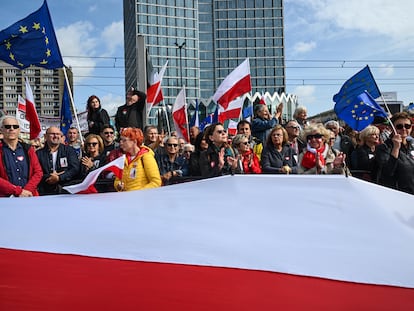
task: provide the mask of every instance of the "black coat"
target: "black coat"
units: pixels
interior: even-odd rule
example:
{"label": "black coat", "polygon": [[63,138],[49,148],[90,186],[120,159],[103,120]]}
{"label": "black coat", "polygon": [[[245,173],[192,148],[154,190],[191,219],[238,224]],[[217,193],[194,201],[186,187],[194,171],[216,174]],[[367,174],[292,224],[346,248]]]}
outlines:
{"label": "black coat", "polygon": [[139,100],[135,103],[129,106],[125,104],[117,108],[117,112],[115,116],[115,125],[119,133],[122,128],[131,127],[135,128],[139,128],[143,131],[144,123],[144,119],[146,99],[146,93],[140,92],[139,96]]}
{"label": "black coat", "polygon": [[95,134],[99,135],[103,129],[104,125],[108,125],[110,123],[110,119],[108,114],[106,110],[101,108],[95,111],[90,111],[87,118],[88,124],[89,133],[91,134]]}

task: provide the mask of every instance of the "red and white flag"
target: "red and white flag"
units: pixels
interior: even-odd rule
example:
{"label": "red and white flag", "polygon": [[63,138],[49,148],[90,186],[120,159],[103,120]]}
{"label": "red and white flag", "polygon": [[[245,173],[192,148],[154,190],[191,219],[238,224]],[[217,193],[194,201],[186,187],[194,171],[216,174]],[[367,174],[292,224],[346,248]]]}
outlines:
{"label": "red and white flag", "polygon": [[151,82],[151,84],[147,90],[147,113],[148,115],[150,111],[153,106],[157,104],[163,100],[163,95],[161,87],[162,80],[168,64],[168,59],[165,64],[161,69],[159,73],[154,72],[153,78]]}
{"label": "red and white flag", "polygon": [[22,133],[30,133],[30,125],[29,121],[26,120],[26,103],[23,97],[19,95],[18,96],[18,102],[16,110],[16,119],[18,120],[21,132]]}
{"label": "red and white flag", "polygon": [[[335,175],[289,175],[235,174],[141,191],[93,194],[87,197],[79,195],[42,196],[34,198],[0,198],[0,310],[213,310],[217,311],[286,310],[316,310],[320,311],[343,310],[414,310],[414,240],[412,195],[350,177]],[[267,196],[252,196],[248,193],[274,193],[276,186],[279,194],[277,208],[271,205]],[[305,204],[294,204],[299,193]]]}
{"label": "red and white flag", "polygon": [[118,178],[122,178],[122,174],[124,167],[125,159],[125,155],[122,156],[103,166],[90,172],[83,181],[82,183],[64,187],[62,188],[72,194],[77,194],[98,193],[94,186],[94,184],[99,176],[104,170],[113,172]]}
{"label": "red and white flag", "polygon": [[230,102],[236,98],[242,95],[251,91],[251,87],[250,68],[249,61],[248,57],[245,61],[236,68],[225,78],[216,91],[212,98],[215,101],[225,110],[226,110]]}
{"label": "red and white flag", "polygon": [[224,122],[225,120],[232,119],[239,119],[241,115],[241,111],[243,106],[244,100],[244,96],[242,96],[231,101],[225,110],[223,107],[219,106],[219,118],[220,122]]}
{"label": "red and white flag", "polygon": [[227,133],[233,136],[235,136],[237,133],[237,126],[238,122],[231,120],[230,120],[228,124]]}
{"label": "red and white flag", "polygon": [[173,121],[174,121],[175,128],[177,132],[178,137],[180,137],[184,138],[187,142],[189,141],[188,130],[188,123],[187,108],[185,88],[183,85],[183,87],[179,93],[172,108]]}
{"label": "red and white flag", "polygon": [[33,93],[27,77],[26,77],[25,81],[26,97],[26,118],[30,123],[30,140],[35,139],[39,137],[41,133],[41,126],[37,112],[35,107],[35,103]]}

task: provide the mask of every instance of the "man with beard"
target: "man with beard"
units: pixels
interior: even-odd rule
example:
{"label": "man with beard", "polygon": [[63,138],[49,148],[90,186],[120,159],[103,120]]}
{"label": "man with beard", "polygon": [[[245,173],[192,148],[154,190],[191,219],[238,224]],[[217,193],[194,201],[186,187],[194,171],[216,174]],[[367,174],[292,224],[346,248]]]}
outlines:
{"label": "man with beard", "polygon": [[37,155],[43,171],[43,176],[39,186],[39,191],[40,195],[46,195],[66,193],[62,188],[62,186],[67,185],[74,181],[78,177],[80,169],[80,162],[73,147],[65,145],[61,143],[61,132],[59,128],[52,126],[47,129],[45,136],[45,146],[37,151]]}

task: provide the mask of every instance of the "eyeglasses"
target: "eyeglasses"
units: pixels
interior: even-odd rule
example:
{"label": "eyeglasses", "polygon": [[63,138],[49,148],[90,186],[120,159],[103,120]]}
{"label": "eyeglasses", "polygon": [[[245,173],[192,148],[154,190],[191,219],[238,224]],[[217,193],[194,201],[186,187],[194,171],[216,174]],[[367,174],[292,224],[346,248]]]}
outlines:
{"label": "eyeglasses", "polygon": [[167,143],[167,146],[170,147],[177,147],[178,145],[179,144],[175,144]]}
{"label": "eyeglasses", "polygon": [[227,132],[224,130],[217,130],[216,132],[221,135],[221,134],[225,134]]}
{"label": "eyeglasses", "polygon": [[396,127],[396,129],[400,130],[404,128],[407,129],[407,130],[411,128],[413,126],[410,124],[398,124],[394,127]]}
{"label": "eyeglasses", "polygon": [[89,142],[85,144],[88,146],[95,146],[99,144],[96,142]]}
{"label": "eyeglasses", "polygon": [[307,136],[307,140],[316,139],[320,139],[324,136],[320,134],[315,134],[313,135],[309,135]]}
{"label": "eyeglasses", "polygon": [[48,133],[48,135],[53,136],[59,136],[62,134],[60,133]]}
{"label": "eyeglasses", "polygon": [[241,142],[240,144],[242,145],[243,144],[247,146],[248,144],[249,146],[249,142],[247,141],[245,142]]}
{"label": "eyeglasses", "polygon": [[288,126],[285,128],[291,128],[297,130],[301,129],[300,128],[299,126]]}
{"label": "eyeglasses", "polygon": [[183,153],[192,153],[194,151],[188,150],[187,151],[183,151]]}
{"label": "eyeglasses", "polygon": [[16,124],[13,124],[9,125],[11,124],[7,124],[2,126],[4,127],[4,128],[9,130],[10,129],[18,129],[20,126]]}
{"label": "eyeglasses", "polygon": [[104,132],[104,135],[112,135],[115,133],[113,132]]}

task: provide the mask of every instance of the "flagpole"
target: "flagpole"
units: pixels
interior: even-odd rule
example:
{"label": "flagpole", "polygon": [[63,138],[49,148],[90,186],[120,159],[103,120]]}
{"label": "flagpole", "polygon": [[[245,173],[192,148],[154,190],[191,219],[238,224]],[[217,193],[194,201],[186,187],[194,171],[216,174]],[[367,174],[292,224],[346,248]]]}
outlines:
{"label": "flagpole", "polygon": [[162,109],[164,112],[167,123],[167,128],[168,134],[170,137],[171,133],[170,127],[169,120],[167,111],[164,99],[162,102]]}
{"label": "flagpole", "polygon": [[389,122],[394,132],[394,134],[397,134],[396,130],[389,116],[390,114],[391,116],[391,113],[388,105],[382,93],[381,94],[381,98],[383,101],[388,113],[387,115],[387,119]]}
{"label": "flagpole", "polygon": [[65,66],[63,66],[63,70],[65,78],[66,84],[67,82],[67,87],[71,103],[77,125],[77,126],[79,133],[80,140],[82,145],[84,144],[83,137],[83,136],[81,132],[80,124],[78,119],[76,107],[75,107],[72,93],[69,82]]}

